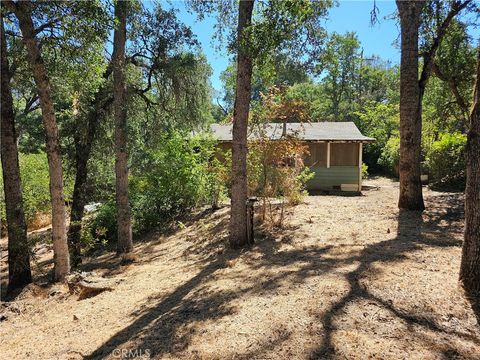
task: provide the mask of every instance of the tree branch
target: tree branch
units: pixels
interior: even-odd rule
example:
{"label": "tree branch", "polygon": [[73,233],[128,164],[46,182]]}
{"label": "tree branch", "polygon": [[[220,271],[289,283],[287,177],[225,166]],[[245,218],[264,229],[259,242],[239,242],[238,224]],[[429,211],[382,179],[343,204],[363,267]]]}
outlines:
{"label": "tree branch", "polygon": [[24,97],[25,101],[26,101],[25,106],[23,112],[24,115],[26,115],[31,112],[39,108],[39,101],[38,103],[39,98],[37,94],[35,94],[28,98]]}
{"label": "tree branch", "polygon": [[449,87],[456,100],[456,102],[460,108],[466,119],[468,118],[469,109],[467,104],[465,100],[459,92],[458,85],[454,77],[449,77],[441,71],[437,63],[432,62],[432,70],[433,74],[441,80],[448,84]]}
{"label": "tree branch", "polygon": [[228,115],[228,111],[220,104],[218,97],[216,99],[217,105],[221,110],[223,112],[224,116]]}
{"label": "tree branch", "polygon": [[[480,40],[479,45],[477,51],[477,58],[476,75],[476,79],[474,84],[473,95],[473,101],[471,110],[470,115],[471,122],[470,127],[470,131],[475,132],[478,134],[480,133],[480,121],[478,121],[478,115],[475,118],[475,112],[479,110],[480,104]],[[476,118],[477,121],[472,121]]]}
{"label": "tree branch", "polygon": [[53,28],[55,24],[59,22],[62,19],[60,18],[55,18],[41,25],[37,28],[35,30],[35,35],[37,35],[43,31],[48,28]]}
{"label": "tree branch", "polygon": [[437,29],[435,37],[430,47],[423,56],[424,63],[421,75],[419,81],[419,85],[422,96],[425,88],[432,71],[433,62],[435,57],[436,52],[453,18],[462,10],[469,4],[473,1],[471,0],[467,0],[463,1],[457,0],[452,3],[450,10],[447,15],[443,21]]}
{"label": "tree branch", "polygon": [[14,1],[10,0],[2,0],[2,5],[6,8],[11,12],[15,12],[17,8],[17,4]]}
{"label": "tree branch", "polygon": [[147,93],[148,89],[139,89],[135,87],[129,87],[130,91],[135,94],[141,97],[144,101],[147,107],[150,107],[154,105],[161,105],[158,103],[153,101],[146,96],[146,91]]}

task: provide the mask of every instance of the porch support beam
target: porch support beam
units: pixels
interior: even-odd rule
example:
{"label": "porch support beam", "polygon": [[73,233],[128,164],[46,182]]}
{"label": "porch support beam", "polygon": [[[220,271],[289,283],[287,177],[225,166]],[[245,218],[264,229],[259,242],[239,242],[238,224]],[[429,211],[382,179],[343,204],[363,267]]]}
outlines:
{"label": "porch support beam", "polygon": [[359,170],[359,174],[358,187],[358,191],[361,192],[362,186],[362,157],[363,149],[363,145],[360,141],[359,145],[358,150],[359,148],[359,164],[358,162]]}
{"label": "porch support beam", "polygon": [[330,168],[330,163],[331,153],[330,146],[330,142],[327,142],[327,166],[325,167]]}

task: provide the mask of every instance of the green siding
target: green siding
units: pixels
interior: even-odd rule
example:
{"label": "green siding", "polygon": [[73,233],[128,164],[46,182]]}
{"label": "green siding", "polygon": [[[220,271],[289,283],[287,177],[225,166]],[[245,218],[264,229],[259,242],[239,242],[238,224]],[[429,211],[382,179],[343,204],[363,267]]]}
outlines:
{"label": "green siding", "polygon": [[333,166],[329,168],[323,167],[315,167],[313,166],[309,169],[314,172],[315,176],[307,184],[307,189],[312,190],[331,190],[335,186],[339,186],[342,184],[358,184],[359,178],[359,170],[358,166]]}

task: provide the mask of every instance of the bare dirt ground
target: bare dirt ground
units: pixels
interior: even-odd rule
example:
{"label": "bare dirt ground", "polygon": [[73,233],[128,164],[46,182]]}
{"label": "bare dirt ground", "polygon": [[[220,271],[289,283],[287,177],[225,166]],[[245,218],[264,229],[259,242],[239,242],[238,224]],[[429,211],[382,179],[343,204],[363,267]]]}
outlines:
{"label": "bare dirt ground", "polygon": [[[226,249],[228,208],[201,214],[171,234],[154,234],[135,246],[137,262],[122,266],[119,259],[109,252],[87,260],[83,268],[115,281],[114,289],[84,300],[68,293],[66,286],[30,287],[16,301],[2,304],[8,319],[0,321],[0,351],[2,359],[104,359],[142,357],[146,358],[219,359],[480,359],[480,328],[457,282],[461,250],[463,223],[463,198],[461,194],[425,192],[427,212],[399,212],[396,207],[398,184],[384,178],[366,182],[381,188],[364,192],[363,196],[312,196],[290,212],[286,228],[273,235],[258,237],[253,248],[241,251]],[[36,271],[47,269],[51,262],[49,252],[38,257]]]}

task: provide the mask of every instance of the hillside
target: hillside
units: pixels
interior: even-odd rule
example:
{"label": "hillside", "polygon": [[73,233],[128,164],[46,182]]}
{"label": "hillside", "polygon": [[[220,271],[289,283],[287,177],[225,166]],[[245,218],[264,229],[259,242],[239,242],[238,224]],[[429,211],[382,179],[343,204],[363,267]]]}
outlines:
{"label": "hillside", "polygon": [[[281,359],[294,358],[407,359],[477,358],[480,353],[480,328],[457,283],[463,228],[463,194],[425,191],[427,210],[423,213],[399,212],[395,205],[398,197],[398,184],[384,178],[367,182],[379,188],[363,192],[363,196],[311,196],[289,213],[285,229],[258,236],[252,249],[237,251],[226,248],[228,208],[200,213],[174,231],[153,233],[135,246],[135,262],[123,265],[110,251],[89,259],[82,266],[82,271],[93,272],[114,284],[113,289],[81,301],[62,284],[46,287],[30,285],[16,302],[3,303],[1,311],[7,318],[0,322],[0,333],[10,335],[0,337],[1,357],[15,359],[89,359],[120,358],[122,349],[147,358],[221,359]],[[37,278],[51,267],[51,251],[41,250],[35,269]]]}

